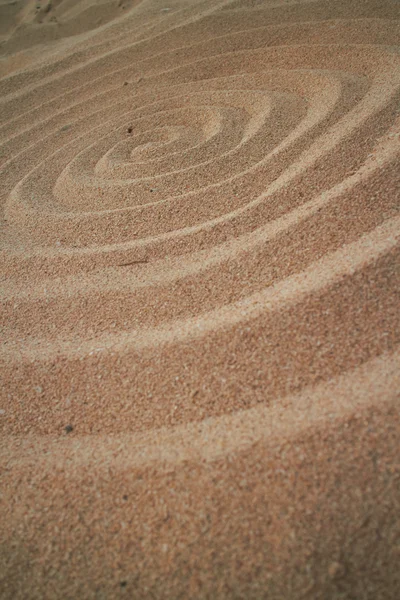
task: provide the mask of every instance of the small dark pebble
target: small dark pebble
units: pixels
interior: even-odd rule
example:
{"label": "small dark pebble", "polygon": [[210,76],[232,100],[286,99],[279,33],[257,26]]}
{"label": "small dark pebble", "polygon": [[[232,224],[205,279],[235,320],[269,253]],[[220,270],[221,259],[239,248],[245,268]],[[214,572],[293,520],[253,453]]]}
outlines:
{"label": "small dark pebble", "polygon": [[67,434],[73,431],[73,426],[69,424],[70,425],[65,426],[65,430]]}
{"label": "small dark pebble", "polygon": [[123,588],[127,586],[127,581],[120,581],[120,587]]}
{"label": "small dark pebble", "polygon": [[127,131],[129,134],[132,133],[133,129],[133,127],[128,127]]}
{"label": "small dark pebble", "polygon": [[126,501],[128,500],[128,495],[123,495],[123,500]]}
{"label": "small dark pebble", "polygon": [[128,81],[125,81],[123,85],[125,86],[128,85]]}

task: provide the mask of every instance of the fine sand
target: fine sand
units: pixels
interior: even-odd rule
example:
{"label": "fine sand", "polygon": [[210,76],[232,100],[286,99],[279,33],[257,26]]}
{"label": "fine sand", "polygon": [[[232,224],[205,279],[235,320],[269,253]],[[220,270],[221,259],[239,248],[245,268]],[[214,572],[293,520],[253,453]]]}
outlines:
{"label": "fine sand", "polygon": [[307,599],[398,600],[400,592],[400,1],[390,0],[0,0],[0,469],[0,599]]}

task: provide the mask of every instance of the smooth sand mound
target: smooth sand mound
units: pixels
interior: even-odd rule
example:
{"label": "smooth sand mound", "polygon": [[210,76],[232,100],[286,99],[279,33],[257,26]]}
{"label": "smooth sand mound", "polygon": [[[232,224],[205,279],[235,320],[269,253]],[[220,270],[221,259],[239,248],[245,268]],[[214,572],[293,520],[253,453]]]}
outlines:
{"label": "smooth sand mound", "polygon": [[80,598],[397,599],[400,592],[400,474],[399,470],[400,310],[400,3],[395,0],[185,0],[18,2],[0,3],[0,281],[1,457],[0,597],[6,599]]}

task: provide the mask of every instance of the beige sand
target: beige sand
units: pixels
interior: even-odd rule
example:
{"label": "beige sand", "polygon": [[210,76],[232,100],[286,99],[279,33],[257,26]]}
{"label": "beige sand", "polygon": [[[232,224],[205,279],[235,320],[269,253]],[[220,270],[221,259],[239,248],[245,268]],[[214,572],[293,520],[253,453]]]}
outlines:
{"label": "beige sand", "polygon": [[400,597],[400,308],[400,3],[396,0],[37,0],[0,1],[0,289],[1,293],[0,396],[0,599],[204,598],[217,599],[396,599]]}

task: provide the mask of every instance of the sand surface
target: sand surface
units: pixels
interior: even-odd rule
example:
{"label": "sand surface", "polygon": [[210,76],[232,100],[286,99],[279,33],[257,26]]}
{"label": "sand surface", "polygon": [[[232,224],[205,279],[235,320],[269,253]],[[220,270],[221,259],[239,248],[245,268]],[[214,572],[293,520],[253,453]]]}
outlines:
{"label": "sand surface", "polygon": [[0,0],[0,599],[308,599],[397,600],[400,594],[400,1],[390,0]]}

